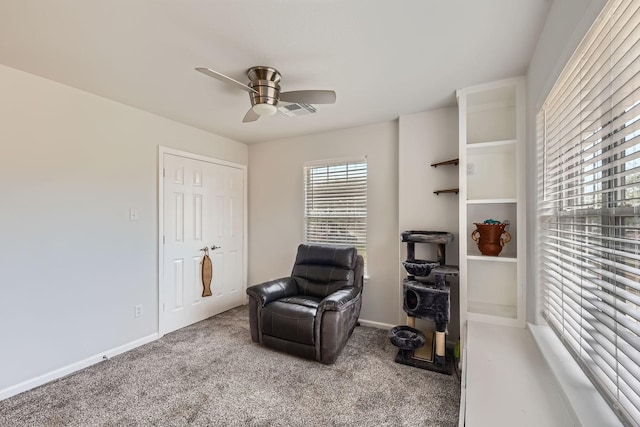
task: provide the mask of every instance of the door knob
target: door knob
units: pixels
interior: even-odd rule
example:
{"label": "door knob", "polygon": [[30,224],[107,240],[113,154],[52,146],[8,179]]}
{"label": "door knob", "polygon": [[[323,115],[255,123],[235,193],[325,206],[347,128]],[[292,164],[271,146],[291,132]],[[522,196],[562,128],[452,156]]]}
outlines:
{"label": "door knob", "polygon": [[212,247],[211,245],[211,250],[213,250],[220,249],[221,247],[213,245]]}

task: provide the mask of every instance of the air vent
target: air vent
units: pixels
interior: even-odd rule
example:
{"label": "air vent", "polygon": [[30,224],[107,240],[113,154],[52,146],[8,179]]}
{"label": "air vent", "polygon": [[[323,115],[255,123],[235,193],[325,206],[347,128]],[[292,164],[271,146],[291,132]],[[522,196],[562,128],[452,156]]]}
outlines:
{"label": "air vent", "polygon": [[278,109],[286,115],[290,117],[294,117],[312,114],[316,113],[317,109],[313,105],[307,104],[302,104],[292,103],[294,104],[289,104],[278,107]]}

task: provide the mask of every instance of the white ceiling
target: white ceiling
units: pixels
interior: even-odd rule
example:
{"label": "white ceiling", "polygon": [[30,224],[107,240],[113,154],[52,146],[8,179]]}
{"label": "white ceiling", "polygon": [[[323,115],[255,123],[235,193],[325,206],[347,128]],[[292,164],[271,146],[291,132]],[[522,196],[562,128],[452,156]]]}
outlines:
{"label": "white ceiling", "polygon": [[[461,87],[524,74],[546,17],[551,0],[100,0],[0,0],[0,63],[236,140],[250,143],[390,120],[402,115],[455,104],[454,91]],[[246,69],[256,64],[275,67],[282,73],[281,90],[332,89],[338,93],[336,105],[318,105],[318,114],[293,118],[280,114],[243,125],[242,119],[250,105],[248,94],[195,71],[195,67],[209,67],[246,83]]]}

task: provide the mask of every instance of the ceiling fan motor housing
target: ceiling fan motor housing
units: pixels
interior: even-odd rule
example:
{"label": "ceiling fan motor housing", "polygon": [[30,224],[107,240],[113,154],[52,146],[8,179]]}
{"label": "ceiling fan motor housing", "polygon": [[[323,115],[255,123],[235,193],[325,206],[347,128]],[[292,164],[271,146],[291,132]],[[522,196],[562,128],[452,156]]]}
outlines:
{"label": "ceiling fan motor housing", "polygon": [[266,80],[257,80],[259,81],[249,83],[249,86],[255,90],[256,92],[249,93],[252,106],[258,104],[268,104],[276,106],[279,100],[280,86],[274,82]]}
{"label": "ceiling fan motor housing", "polygon": [[251,67],[247,72],[247,74],[250,80],[249,86],[256,91],[249,94],[250,96],[252,106],[259,104],[267,104],[275,106],[278,104],[280,89],[279,83],[281,79],[281,74],[274,68],[262,66]]}

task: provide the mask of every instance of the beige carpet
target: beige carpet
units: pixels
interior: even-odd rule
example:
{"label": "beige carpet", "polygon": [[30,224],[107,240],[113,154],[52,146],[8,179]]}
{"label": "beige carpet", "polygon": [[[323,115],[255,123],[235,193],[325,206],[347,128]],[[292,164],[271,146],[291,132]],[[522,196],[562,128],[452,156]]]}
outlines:
{"label": "beige carpet", "polygon": [[388,341],[386,330],[358,326],[336,364],[328,366],[269,350],[250,342],[247,307],[240,307],[167,335],[161,339],[33,390],[0,402],[0,426],[260,426],[456,426],[458,417],[460,386],[457,376],[447,376],[393,363],[396,350]]}

